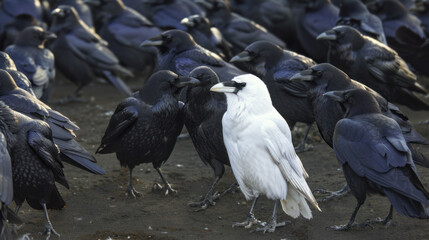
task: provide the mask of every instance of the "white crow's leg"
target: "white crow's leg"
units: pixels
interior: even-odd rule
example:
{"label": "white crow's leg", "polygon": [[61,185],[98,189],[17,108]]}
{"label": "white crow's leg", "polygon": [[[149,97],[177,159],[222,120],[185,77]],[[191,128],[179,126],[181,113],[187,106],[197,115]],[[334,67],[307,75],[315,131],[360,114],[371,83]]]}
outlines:
{"label": "white crow's leg", "polygon": [[265,225],[265,226],[261,228],[257,228],[256,231],[263,231],[265,234],[268,230],[268,232],[274,232],[276,228],[277,227],[281,227],[286,225],[286,222],[277,223],[277,216],[276,216],[278,204],[278,200],[275,200],[275,202],[272,217],[269,223]]}
{"label": "white crow's leg", "polygon": [[242,227],[249,228],[253,226],[254,224],[259,223],[261,222],[257,220],[254,215],[254,208],[256,204],[259,197],[256,197],[253,202],[248,216],[246,220],[243,222],[237,222],[232,225],[232,227]]}

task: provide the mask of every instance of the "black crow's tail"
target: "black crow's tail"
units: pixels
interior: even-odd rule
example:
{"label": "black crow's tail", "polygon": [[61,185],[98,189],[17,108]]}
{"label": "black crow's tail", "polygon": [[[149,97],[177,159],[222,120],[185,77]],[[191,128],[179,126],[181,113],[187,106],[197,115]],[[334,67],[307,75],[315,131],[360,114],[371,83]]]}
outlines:
{"label": "black crow's tail", "polygon": [[415,94],[405,89],[400,89],[403,91],[399,91],[398,96],[401,96],[395,99],[395,100],[397,103],[402,104],[413,110],[418,111],[422,110],[429,111],[429,105],[422,100],[418,98]]}
{"label": "black crow's tail", "polygon": [[103,70],[102,72],[104,76],[113,86],[117,88],[120,92],[128,97],[132,95],[132,92],[128,86],[119,78],[114,75],[111,71],[107,70]]}
{"label": "black crow's tail", "polygon": [[408,146],[411,152],[413,159],[414,163],[420,166],[427,168],[429,168],[429,160],[421,153],[412,146],[409,143]]}
{"label": "black crow's tail", "polygon": [[415,200],[400,194],[396,192],[389,189],[384,189],[384,191],[389,200],[396,211],[402,215],[409,217],[416,218],[422,218],[420,219],[428,218],[428,214],[425,208],[422,204],[421,202]]}

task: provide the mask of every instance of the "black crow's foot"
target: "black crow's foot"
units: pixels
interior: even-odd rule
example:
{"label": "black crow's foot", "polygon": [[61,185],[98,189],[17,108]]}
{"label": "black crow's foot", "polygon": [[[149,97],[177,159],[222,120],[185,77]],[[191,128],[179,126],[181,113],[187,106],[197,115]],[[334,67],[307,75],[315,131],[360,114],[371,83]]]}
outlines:
{"label": "black crow's foot", "polygon": [[239,184],[236,182],[234,183],[227,189],[221,192],[217,192],[214,194],[213,195],[212,199],[215,200],[219,199],[219,198],[224,196],[225,194],[230,193],[234,194],[235,193],[238,191],[239,191]]}
{"label": "black crow's foot", "polygon": [[252,226],[256,224],[260,224],[262,223],[258,220],[252,215],[250,216],[243,222],[237,222],[232,225],[233,229],[235,227],[243,227],[247,229],[252,227]]}
{"label": "black crow's foot", "polygon": [[154,183],[153,190],[156,191],[165,191],[164,194],[167,195],[170,193],[177,194],[177,191],[172,188],[170,184],[166,184],[163,188],[159,183]]}
{"label": "black crow's foot", "polygon": [[262,231],[263,233],[270,232],[270,233],[274,232],[277,227],[281,227],[285,226],[290,223],[290,221],[286,221],[278,223],[277,222],[275,219],[272,219],[268,224],[264,222],[263,224],[262,222],[263,227],[259,228],[256,228],[256,231]]}
{"label": "black crow's foot", "polygon": [[320,201],[325,202],[332,200],[333,198],[337,198],[338,199],[343,197],[349,193],[351,191],[347,184],[343,188],[337,191],[330,191],[322,189],[315,189],[313,192],[315,195],[316,193],[321,194],[330,194],[329,196],[325,197]]}
{"label": "black crow's foot", "polygon": [[295,146],[295,150],[298,154],[299,153],[305,152],[313,150],[314,146],[310,144],[303,143],[299,144],[296,148]]}
{"label": "black crow's foot", "polygon": [[213,196],[210,195],[206,195],[206,196],[202,201],[198,202],[192,202],[188,203],[188,206],[193,207],[198,207],[200,208],[195,211],[199,211],[207,209],[210,206],[215,206],[216,204],[216,202],[214,202]]}
{"label": "black crow's foot", "polygon": [[429,120],[425,120],[423,121],[419,121],[418,124],[420,125],[429,124]]}
{"label": "black crow's foot", "polygon": [[126,196],[131,197],[137,198],[138,197],[142,196],[142,194],[136,190],[133,186],[128,185],[127,189],[125,193]]}
{"label": "black crow's foot", "polygon": [[377,219],[367,221],[366,223],[369,224],[381,224],[385,226],[386,228],[390,226],[392,221],[392,218],[387,217],[384,219],[383,219],[379,217],[375,218]]}
{"label": "black crow's foot", "polygon": [[83,103],[87,102],[87,100],[81,97],[75,95],[71,95],[54,102],[57,104],[63,105],[73,103]]}
{"label": "black crow's foot", "polygon": [[18,235],[18,230],[22,229],[25,225],[25,223],[22,224],[18,226],[17,224],[13,224],[11,225],[11,229],[12,233],[15,233],[13,234]]}
{"label": "black crow's foot", "polygon": [[180,141],[185,140],[190,138],[189,132],[188,134],[187,132],[185,133],[180,134],[177,138],[177,141]]}
{"label": "black crow's foot", "polygon": [[356,224],[350,224],[340,225],[336,225],[330,226],[330,228],[336,231],[346,231],[353,227],[357,227],[364,228],[368,227],[373,228],[369,223],[365,222],[366,223]]}
{"label": "black crow's foot", "polygon": [[43,233],[40,234],[45,235],[46,235],[46,240],[49,240],[51,235],[52,234],[56,235],[59,239],[60,238],[60,234],[56,232],[51,223],[49,222],[48,221],[45,225],[45,229]]}

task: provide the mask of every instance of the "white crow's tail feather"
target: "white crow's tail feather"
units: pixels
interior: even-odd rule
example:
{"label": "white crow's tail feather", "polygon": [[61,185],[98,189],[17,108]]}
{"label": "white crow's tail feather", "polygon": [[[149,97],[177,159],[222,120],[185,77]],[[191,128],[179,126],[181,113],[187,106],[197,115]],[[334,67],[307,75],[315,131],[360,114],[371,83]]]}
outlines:
{"label": "white crow's tail feather", "polygon": [[310,209],[307,203],[305,198],[300,192],[296,191],[293,187],[289,186],[288,188],[288,192],[286,198],[286,200],[282,200],[280,201],[282,206],[283,211],[290,216],[294,218],[296,218],[300,215],[307,219],[311,219],[312,218],[312,214]]}

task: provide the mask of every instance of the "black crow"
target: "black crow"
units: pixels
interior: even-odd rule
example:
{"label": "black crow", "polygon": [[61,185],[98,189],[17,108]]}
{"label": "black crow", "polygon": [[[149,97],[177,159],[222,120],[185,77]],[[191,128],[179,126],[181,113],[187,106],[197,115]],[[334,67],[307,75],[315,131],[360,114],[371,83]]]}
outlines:
{"label": "black crow", "polygon": [[366,85],[379,93],[389,101],[405,105],[414,110],[429,110],[429,105],[417,97],[413,92],[427,94],[427,91],[417,81],[416,77],[409,69],[407,65],[404,61],[394,50],[372,38],[363,35],[354,28],[347,26],[338,26],[319,35],[317,39],[323,39],[328,40],[330,44],[329,57],[329,62],[346,72],[350,77]]}
{"label": "black crow", "polygon": [[233,224],[233,226],[244,226],[248,228],[257,222],[253,214],[253,210],[257,200],[262,194],[275,201],[272,218],[269,223],[256,231],[274,232],[277,226],[284,226],[285,223],[277,223],[276,213],[279,199],[284,212],[295,219],[301,215],[307,219],[312,218],[312,213],[305,199],[309,201],[316,209],[320,209],[306,181],[308,176],[299,158],[295,152],[292,143],[291,132],[286,122],[272,105],[269,92],[262,80],[251,74],[244,74],[236,77],[229,81],[216,84],[210,90],[216,92],[224,92],[227,100],[227,110],[222,119],[223,136],[233,172],[244,195],[247,200],[255,199],[246,222]]}
{"label": "black crow", "polygon": [[345,117],[336,124],[333,141],[333,148],[339,161],[342,165],[344,175],[351,190],[357,201],[357,205],[347,225],[331,226],[334,230],[346,230],[352,227],[359,208],[365,201],[367,194],[376,193],[387,196],[391,204],[389,213],[385,219],[376,221],[386,225],[391,223],[393,208],[402,215],[415,218],[428,218],[429,194],[425,189],[419,178],[411,153],[403,136],[400,127],[397,122],[383,114],[375,98],[368,91],[359,89],[328,92],[323,95],[339,102],[346,110]]}
{"label": "black crow", "polygon": [[5,26],[11,23],[16,20],[15,17],[22,15],[30,15],[39,22],[43,22],[44,12],[42,5],[39,0],[22,0],[18,1],[14,0],[2,0],[0,7],[0,34],[4,31]]}
{"label": "black crow", "polygon": [[0,49],[4,50],[6,47],[14,43],[16,38],[23,29],[30,26],[38,26],[43,28],[47,27],[45,23],[37,21],[32,15],[26,14],[21,14],[16,16],[15,16],[13,20],[10,22],[4,25],[3,30],[0,34]]}
{"label": "black crow", "polygon": [[316,39],[319,34],[335,26],[337,21],[338,21],[339,9],[328,0],[310,0],[304,1],[298,0],[289,1],[293,8],[293,14],[298,41],[306,54],[308,56],[317,62],[325,62],[327,58],[327,44],[323,42],[318,42]]}
{"label": "black crow", "polygon": [[[308,129],[301,144],[297,147],[296,151],[304,151],[306,139],[314,119],[310,102],[307,99],[307,88],[305,83],[288,81],[293,75],[306,69],[316,64],[313,60],[304,56],[291,51],[285,50],[278,46],[269,42],[263,41],[258,41],[246,47],[244,51],[232,58],[230,62],[236,62],[243,63],[244,70],[254,73],[260,77],[267,86],[272,100],[272,104],[281,115],[287,120],[291,130],[297,122],[302,122],[308,124]],[[261,64],[263,68],[262,71],[257,69]]]}
{"label": "black crow", "polygon": [[210,20],[211,24],[219,29],[223,35],[233,46],[233,53],[237,53],[243,50],[247,46],[255,41],[264,40],[272,42],[282,47],[286,47],[285,43],[273,34],[267,31],[265,28],[258,24],[231,11],[228,4],[222,0],[193,0],[207,8],[207,13],[206,17]]}
{"label": "black crow", "polygon": [[419,18],[423,26],[427,36],[429,32],[429,1],[427,0],[416,0],[409,10],[412,13]]}
{"label": "black crow", "polygon": [[[429,167],[429,160],[425,158],[422,154],[412,147],[411,143],[422,144],[429,144],[424,138],[414,130],[412,124],[404,114],[394,105],[390,103],[378,93],[362,84],[349,78],[349,76],[330,64],[324,63],[316,65],[293,76],[290,80],[295,81],[297,80],[304,81],[308,84],[308,98],[311,103],[316,123],[320,133],[325,142],[332,148],[334,131],[336,123],[344,117],[346,110],[337,102],[323,96],[323,94],[329,91],[341,91],[353,89],[363,89],[371,93],[378,103],[380,108],[385,115],[395,120],[400,126],[403,134],[407,142],[408,146],[412,152],[415,163],[425,167]],[[335,196],[342,195],[347,188],[344,188],[338,192],[334,192],[330,197],[324,198],[327,200]]]}
{"label": "black crow", "polygon": [[95,164],[96,160],[81,146],[74,139],[76,136],[73,131],[79,130],[79,127],[62,114],[54,110],[27,92],[17,87],[14,81],[6,71],[0,69],[0,78],[1,82],[0,87],[0,100],[6,103],[11,108],[16,111],[26,115],[32,118],[45,121],[51,127],[54,142],[59,148],[61,152],[60,156],[62,160],[78,167],[96,174],[105,174],[105,170]]}
{"label": "black crow", "polygon": [[113,74],[116,72],[133,77],[132,73],[120,65],[118,60],[114,54],[109,50],[105,41],[85,24],[79,17],[75,9],[69,6],[61,5],[50,13],[53,19],[50,31],[55,33],[58,37],[50,46],[54,54],[62,57],[57,57],[55,63],[61,72],[70,80],[75,83],[78,87],[74,95],[69,98],[76,101],[76,95],[78,95],[83,87],[89,83],[95,76],[101,76],[106,79],[125,95],[130,96],[131,92],[127,85],[121,79]]}
{"label": "black crow", "polygon": [[36,96],[32,89],[32,85],[30,81],[26,76],[26,75],[19,71],[18,71],[14,62],[7,53],[0,51],[0,69],[7,71],[12,77],[19,88],[20,88],[30,93],[31,95]]}
{"label": "black crow", "polygon": [[57,0],[53,6],[50,7],[53,9],[61,5],[66,5],[74,7],[78,14],[80,19],[90,28],[94,28],[93,16],[91,8],[92,3],[93,4],[97,4],[97,0]]}
{"label": "black crow", "polygon": [[155,26],[146,18],[137,12],[125,6],[121,0],[100,0],[100,6],[96,8],[99,15],[103,15],[105,20],[99,31],[98,31],[101,37],[108,42],[108,47],[118,58],[121,64],[122,65],[134,71],[145,73],[144,79],[152,73],[155,67],[157,50],[153,47],[140,48],[140,43],[163,32]]}
{"label": "black crow", "polygon": [[[63,172],[63,166],[60,159],[59,150],[52,138],[52,132],[48,124],[40,120],[32,119],[18,112],[14,112],[8,111],[15,116],[17,120],[15,134],[16,138],[16,142],[11,150],[11,154],[13,157],[12,169],[13,183],[13,198],[16,204],[16,214],[18,214],[20,208],[25,200],[33,209],[43,210],[46,218],[44,234],[46,234],[48,239],[51,234],[60,236],[54,229],[49,219],[47,209],[64,209],[65,203],[55,184],[56,181],[69,189],[69,186]],[[1,87],[2,91],[9,87],[8,82],[4,82],[4,74],[0,78],[2,80]]]}
{"label": "black crow", "polygon": [[233,65],[224,61],[216,54],[207,50],[196,44],[191,35],[180,30],[169,30],[158,36],[145,41],[140,45],[145,46],[156,46],[159,51],[157,70],[170,70],[182,76],[188,76],[193,69],[199,66],[207,66],[215,71],[221,81],[229,81],[235,76],[246,73]]}
{"label": "black crow", "polygon": [[183,128],[183,113],[178,98],[181,89],[187,85],[200,82],[198,80],[187,77],[179,76],[171,71],[163,70],[153,74],[142,88],[131,97],[127,98],[119,104],[110,120],[100,145],[96,152],[102,154],[115,152],[121,166],[129,168],[130,174],[129,181],[126,194],[136,197],[142,195],[132,186],[132,172],[135,166],[144,163],[152,163],[154,168],[156,169],[165,185],[166,193],[171,192],[175,192],[164,177],[160,168],[163,163],[166,162],[174,147],[178,136]]}
{"label": "black crow", "polygon": [[18,36],[14,44],[7,47],[5,50],[13,60],[18,70],[25,74],[32,84],[32,88],[37,98],[46,103],[50,97],[51,85],[55,78],[55,62],[53,53],[48,49],[45,48],[45,42],[56,38],[55,34],[46,31],[40,27],[33,26],[25,28]]}
{"label": "black crow", "polygon": [[369,12],[365,4],[358,0],[343,0],[340,7],[339,18],[336,25],[348,25],[353,27],[360,31],[363,34],[371,37],[385,44],[388,44],[384,33],[382,22],[377,16]]}
{"label": "black crow", "polygon": [[217,54],[227,61],[233,56],[231,51],[232,45],[225,39],[220,31],[216,27],[212,27],[209,19],[203,16],[197,15],[193,15],[186,18],[182,19],[181,23],[187,27],[186,31],[192,36],[196,43],[204,48]]}
{"label": "black crow", "polygon": [[183,109],[184,115],[184,123],[200,158],[206,165],[210,165],[214,171],[215,179],[209,191],[201,202],[194,202],[189,204],[190,206],[197,207],[204,209],[214,204],[213,190],[223,175],[225,170],[224,165],[230,166],[228,155],[224,144],[222,130],[222,118],[227,108],[225,95],[210,92],[210,88],[220,81],[214,71],[207,67],[202,66],[194,69],[189,76],[199,80],[200,82],[187,88],[186,99]]}

